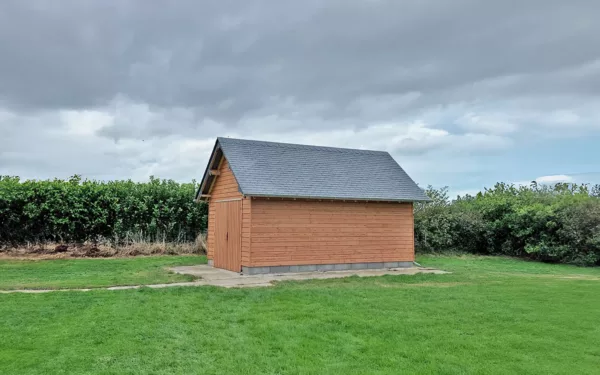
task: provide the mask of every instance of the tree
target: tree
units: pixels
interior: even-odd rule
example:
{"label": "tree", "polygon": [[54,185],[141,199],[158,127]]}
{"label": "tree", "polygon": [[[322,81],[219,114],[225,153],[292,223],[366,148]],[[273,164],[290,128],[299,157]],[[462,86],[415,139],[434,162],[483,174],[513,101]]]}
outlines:
{"label": "tree", "polygon": [[415,202],[414,207],[415,211],[419,211],[423,209],[427,206],[446,206],[450,203],[449,200],[448,187],[446,186],[439,189],[436,189],[430,185],[425,190],[426,195],[433,201],[425,203],[421,202]]}

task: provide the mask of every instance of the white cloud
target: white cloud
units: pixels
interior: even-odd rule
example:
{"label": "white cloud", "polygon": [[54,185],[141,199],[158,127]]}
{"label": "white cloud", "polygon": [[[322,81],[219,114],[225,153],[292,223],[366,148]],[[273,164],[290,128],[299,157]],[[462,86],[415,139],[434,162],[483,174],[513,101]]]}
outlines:
{"label": "white cloud", "polygon": [[[301,127],[301,122],[291,119],[280,118],[279,116],[267,116],[269,117],[247,119],[237,131],[224,134],[233,137],[246,137],[272,141],[311,144],[326,146],[356,148],[388,151],[393,154],[406,155],[417,155],[432,152],[447,152],[455,154],[470,153],[476,151],[485,153],[510,147],[513,141],[504,136],[473,133],[460,133],[454,134],[442,128],[438,128],[421,121],[407,122],[366,124],[359,128],[333,129],[328,129],[324,126],[320,129],[311,128],[307,129]],[[274,131],[277,124],[290,130],[281,133],[280,128]],[[317,118],[308,120],[311,124],[320,123],[322,119]],[[254,136],[258,129],[260,136]]]}
{"label": "white cloud", "polygon": [[114,123],[114,116],[102,111],[94,110],[65,110],[59,112],[60,120],[67,129],[68,134],[83,136],[92,136],[99,130]]}
{"label": "white cloud", "polygon": [[542,184],[552,184],[564,182],[573,182],[573,177],[566,175],[551,175],[547,176],[543,176],[536,178],[535,182]]}
{"label": "white cloud", "polygon": [[115,140],[100,135],[96,133],[108,127],[120,126],[126,121],[130,121],[141,131],[152,125],[159,125],[158,119],[168,124],[168,118],[178,119],[168,114],[150,111],[142,106],[121,104],[116,106],[92,110],[66,110],[48,111],[26,115],[0,110],[0,132],[4,135],[0,139],[0,174],[15,175],[29,179],[65,178],[75,174],[80,174],[87,178],[102,179],[124,179],[145,180],[151,175],[183,181],[200,178],[204,167],[203,165],[214,144],[214,136],[205,137],[202,133],[188,136],[176,134],[144,139],[134,139],[130,138]]}
{"label": "white cloud", "polygon": [[500,116],[483,113],[484,114],[471,112],[461,117],[457,122],[460,127],[468,131],[489,134],[508,134],[517,131],[518,127],[517,123],[513,122],[514,121],[505,117],[507,116]]}
{"label": "white cloud", "polygon": [[[360,127],[328,128],[325,120],[314,116],[313,124],[324,124],[321,128],[303,128],[300,119],[272,116],[246,119],[235,128],[207,118],[196,118],[192,111],[181,108],[160,109],[119,97],[106,106],[87,110],[51,110],[26,115],[6,110],[0,112],[0,130],[5,130],[0,155],[4,174],[20,175],[26,178],[40,178],[67,177],[73,174],[81,174],[87,178],[144,180],[150,175],[181,180],[199,179],[216,137],[225,136],[285,142],[389,151],[400,163],[425,186],[427,173],[446,174],[466,171],[474,165],[470,155],[503,149],[512,145],[510,139],[503,136],[472,133],[454,133],[422,121],[366,124]],[[167,131],[172,124],[188,123],[185,132],[172,133]],[[31,129],[14,133],[10,129]],[[36,145],[25,149],[24,144]],[[279,126],[289,127],[284,132]]]}

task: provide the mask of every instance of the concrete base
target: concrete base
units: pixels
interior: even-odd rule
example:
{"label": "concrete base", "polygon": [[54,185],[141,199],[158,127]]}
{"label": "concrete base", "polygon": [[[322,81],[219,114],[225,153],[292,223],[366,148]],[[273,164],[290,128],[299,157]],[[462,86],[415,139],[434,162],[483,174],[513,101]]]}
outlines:
{"label": "concrete base", "polygon": [[[182,266],[170,268],[173,272],[196,276],[200,279],[193,282],[157,285],[152,287],[195,285],[209,285],[225,287],[229,288],[234,287],[254,287],[271,286],[273,282],[278,281],[301,280],[324,279],[331,279],[348,277],[352,276],[365,277],[373,277],[387,275],[414,275],[419,273],[440,274],[448,273],[443,271],[427,268],[413,266],[406,268],[376,269],[345,270],[325,272],[300,272],[296,273],[266,274],[248,275],[217,268],[206,265],[196,265],[194,266]],[[408,284],[401,283],[406,286],[425,285],[428,283],[418,284],[412,283]],[[409,262],[399,262],[402,263],[411,263]],[[456,283],[457,286],[462,283]]]}
{"label": "concrete base", "polygon": [[214,260],[210,259],[207,261],[207,264],[212,267],[213,265],[214,267]]}
{"label": "concrete base", "polygon": [[382,262],[360,263],[346,263],[330,264],[308,265],[276,266],[252,267],[242,266],[242,273],[247,275],[270,274],[304,272],[316,272],[335,271],[354,270],[377,269],[406,268],[413,267],[413,262],[409,261],[400,261],[398,262]]}

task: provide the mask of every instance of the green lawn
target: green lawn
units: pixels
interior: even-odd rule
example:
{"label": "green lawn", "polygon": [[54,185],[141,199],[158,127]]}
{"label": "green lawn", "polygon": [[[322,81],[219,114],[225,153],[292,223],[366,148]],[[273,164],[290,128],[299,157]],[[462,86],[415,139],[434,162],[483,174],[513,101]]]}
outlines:
{"label": "green lawn", "polygon": [[190,265],[206,263],[206,256],[156,256],[152,257],[94,259],[27,260],[0,259],[0,290],[17,289],[50,289],[73,288],[89,288],[122,285],[142,285],[188,281],[194,280],[192,276],[176,274],[169,272],[166,267],[181,265]]}
{"label": "green lawn", "polygon": [[[374,374],[420,373],[427,374],[599,374],[600,365],[600,270],[548,265],[500,258],[454,257],[419,257],[420,264],[450,270],[453,274],[334,279],[280,283],[270,288],[226,289],[214,287],[180,287],[155,290],[98,291],[0,295],[0,374]],[[106,260],[93,260],[99,264]]]}

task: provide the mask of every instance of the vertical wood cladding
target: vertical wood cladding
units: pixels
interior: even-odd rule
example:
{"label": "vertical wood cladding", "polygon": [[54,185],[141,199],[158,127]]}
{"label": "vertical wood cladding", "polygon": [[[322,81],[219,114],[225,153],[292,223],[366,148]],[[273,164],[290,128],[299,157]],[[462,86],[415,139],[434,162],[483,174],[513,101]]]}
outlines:
{"label": "vertical wood cladding", "polygon": [[236,272],[241,272],[241,244],[242,238],[241,234],[242,224],[242,200],[236,200],[232,201],[215,202],[216,209],[215,222],[215,240],[214,267],[230,270]]}
{"label": "vertical wood cladding", "polygon": [[207,255],[208,259],[214,259],[215,239],[215,218],[216,202],[220,200],[242,198],[242,195],[239,191],[237,182],[225,158],[224,157],[219,169],[220,175],[215,178],[214,185],[210,193],[208,222],[207,241]]}

